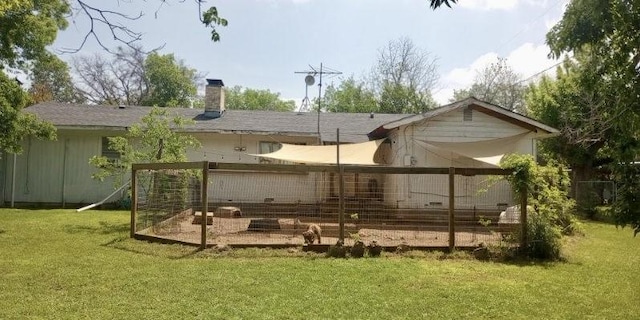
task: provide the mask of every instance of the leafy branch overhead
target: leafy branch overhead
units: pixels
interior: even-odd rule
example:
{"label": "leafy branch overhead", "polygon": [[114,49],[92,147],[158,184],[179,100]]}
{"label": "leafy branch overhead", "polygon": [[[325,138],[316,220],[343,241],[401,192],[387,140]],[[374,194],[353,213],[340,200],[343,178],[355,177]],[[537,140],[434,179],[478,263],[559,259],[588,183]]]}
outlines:
{"label": "leafy branch overhead", "polygon": [[431,0],[431,5],[430,3],[431,8],[435,10],[435,9],[439,8],[443,4],[450,8],[451,8],[451,4],[455,4],[457,1],[458,0]]}
{"label": "leafy branch overhead", "polygon": [[[74,0],[71,11],[72,15],[72,21],[77,24],[80,17],[88,19],[88,28],[79,46],[75,48],[66,48],[64,52],[74,53],[80,51],[89,39],[93,39],[106,51],[111,52],[112,47],[105,42],[110,39],[122,45],[132,48],[140,48],[135,44],[138,44],[142,38],[143,33],[135,30],[130,27],[131,22],[141,19],[145,16],[145,12],[139,12],[136,14],[127,14],[120,11],[116,11],[107,9],[102,5],[92,5],[90,0]],[[228,21],[220,16],[216,7],[204,8],[205,0],[194,0],[198,10],[198,18],[206,27],[211,29],[211,39],[215,42],[220,41],[220,35],[215,27],[220,26],[227,26]],[[169,5],[173,3],[182,3],[186,0],[158,0],[159,4],[154,13],[154,17],[157,18],[160,12],[165,5]],[[107,37],[103,34],[99,34],[101,30],[106,30]],[[85,28],[80,26],[81,30]]]}
{"label": "leafy branch overhead", "polygon": [[[207,27],[211,27],[211,39],[215,42],[220,41],[220,36],[215,27],[216,26],[227,26],[228,22],[227,20],[219,16],[218,12],[216,7],[212,7],[200,14],[200,21]],[[198,1],[199,5],[199,10],[202,10],[201,3],[204,1]]]}

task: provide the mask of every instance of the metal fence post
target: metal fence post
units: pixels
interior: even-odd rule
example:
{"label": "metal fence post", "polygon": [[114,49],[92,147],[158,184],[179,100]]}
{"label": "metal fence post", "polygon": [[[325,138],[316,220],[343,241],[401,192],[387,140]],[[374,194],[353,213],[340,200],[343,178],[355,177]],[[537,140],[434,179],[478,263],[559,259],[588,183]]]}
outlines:
{"label": "metal fence post", "polygon": [[131,181],[131,213],[130,234],[130,238],[134,238],[136,230],[136,225],[137,203],[137,178],[136,180],[137,173],[136,169],[132,168]]}
{"label": "metal fence post", "polygon": [[449,252],[453,251],[455,247],[455,168],[450,166],[449,171]]}

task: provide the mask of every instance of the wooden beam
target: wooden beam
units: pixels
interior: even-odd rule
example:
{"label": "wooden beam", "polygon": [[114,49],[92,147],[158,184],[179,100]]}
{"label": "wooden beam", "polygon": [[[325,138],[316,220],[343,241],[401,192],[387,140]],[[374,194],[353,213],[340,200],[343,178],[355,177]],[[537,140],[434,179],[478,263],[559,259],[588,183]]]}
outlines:
{"label": "wooden beam", "polygon": [[174,170],[183,169],[198,169],[202,168],[202,162],[178,162],[174,163],[148,163],[132,164],[132,170],[157,170],[176,169]]}
{"label": "wooden beam", "polygon": [[504,114],[485,108],[473,105],[469,105],[472,109],[507,122],[526,129],[535,132],[540,128],[525,122],[519,120]]}
{"label": "wooden beam", "polygon": [[[340,168],[336,165],[316,165],[294,164],[266,164],[244,163],[223,163],[209,162],[209,170],[227,170],[250,171],[300,173],[319,172],[340,173]],[[449,168],[444,167],[400,167],[378,166],[346,165],[341,163],[344,173],[367,173],[390,174],[449,174]],[[190,169],[201,169],[201,162],[186,162],[182,163],[157,163],[133,164],[131,168],[137,170]],[[476,175],[509,175],[512,171],[508,169],[494,168],[456,168],[456,174],[469,176]]]}
{"label": "wooden beam", "polygon": [[528,232],[527,223],[528,218],[527,213],[528,215],[527,208],[527,192],[526,188],[520,192],[520,204],[521,214],[520,218],[521,228],[521,239],[520,245],[521,251],[526,249],[528,245]]}

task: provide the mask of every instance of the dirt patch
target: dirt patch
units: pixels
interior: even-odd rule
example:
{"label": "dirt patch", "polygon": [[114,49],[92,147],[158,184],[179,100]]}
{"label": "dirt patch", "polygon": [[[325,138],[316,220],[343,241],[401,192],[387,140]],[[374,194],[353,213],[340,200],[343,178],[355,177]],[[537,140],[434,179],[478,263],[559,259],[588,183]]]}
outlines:
{"label": "dirt patch", "polygon": [[[207,226],[207,244],[237,245],[304,245],[302,234],[309,222],[303,220],[296,224],[296,219],[275,219],[280,226],[279,230],[268,229],[264,230],[248,231],[252,218],[247,217],[237,218],[231,218],[213,217],[212,224]],[[359,227],[356,223],[345,223],[345,245],[352,245],[357,238],[365,243],[375,241],[382,246],[396,246],[402,244],[410,246],[437,247],[448,247],[449,241],[447,227],[420,226],[404,227],[382,225],[374,228],[369,225]],[[155,226],[136,232],[140,234],[191,243],[199,244],[201,237],[201,225],[193,223],[193,213],[185,212]],[[484,242],[485,244],[498,243],[501,239],[501,234],[489,232],[484,228],[456,233],[456,246],[474,246]],[[322,227],[322,244],[335,244],[338,240],[338,223],[318,222],[313,221]]]}

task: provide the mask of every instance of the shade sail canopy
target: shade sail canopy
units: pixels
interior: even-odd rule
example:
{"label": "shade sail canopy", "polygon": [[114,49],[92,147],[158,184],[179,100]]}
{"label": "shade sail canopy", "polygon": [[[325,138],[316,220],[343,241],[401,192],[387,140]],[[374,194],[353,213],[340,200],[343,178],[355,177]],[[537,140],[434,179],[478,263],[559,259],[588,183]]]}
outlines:
{"label": "shade sail canopy", "polygon": [[[310,146],[306,145],[295,145],[282,143],[280,149],[274,152],[265,154],[252,154],[255,156],[298,163],[321,164],[337,164],[337,145]],[[340,156],[340,164],[375,165],[374,156],[378,148],[385,139],[380,139],[361,143],[349,144],[342,144],[339,146]]]}
{"label": "shade sail canopy", "polygon": [[499,167],[500,162],[503,157],[508,154],[517,152],[519,145],[523,139],[528,139],[528,132],[508,137],[474,142],[446,142],[432,141],[428,139],[421,139],[417,142],[427,148],[431,146],[439,149],[444,150],[494,166]]}

